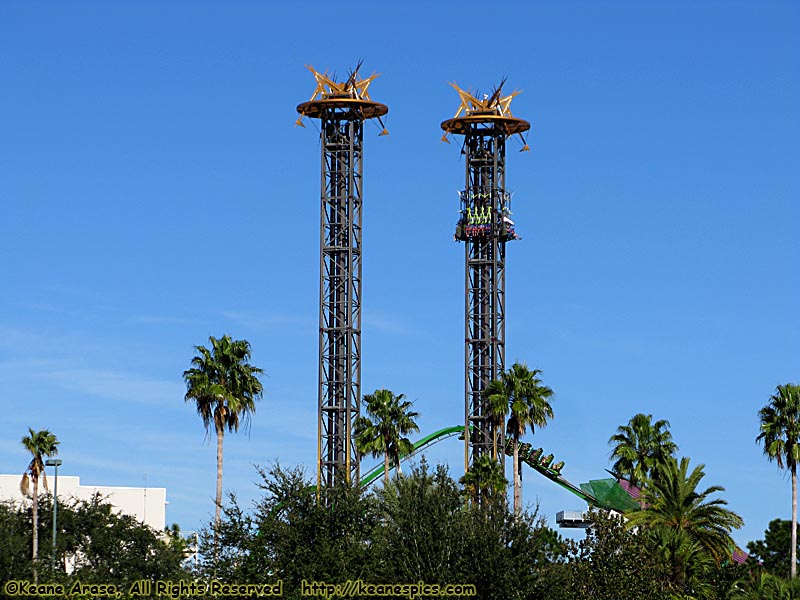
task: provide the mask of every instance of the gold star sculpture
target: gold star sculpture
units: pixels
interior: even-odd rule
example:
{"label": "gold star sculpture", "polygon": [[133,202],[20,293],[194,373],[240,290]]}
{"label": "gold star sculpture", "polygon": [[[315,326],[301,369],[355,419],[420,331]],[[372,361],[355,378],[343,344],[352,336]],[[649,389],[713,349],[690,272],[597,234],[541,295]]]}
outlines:
{"label": "gold star sculpture", "polygon": [[514,117],[510,109],[511,100],[522,92],[518,89],[507,95],[502,95],[502,88],[506,80],[504,78],[490,95],[485,93],[481,100],[469,90],[463,90],[454,82],[449,83],[459,95],[460,105],[454,117],[442,123],[443,134],[442,141],[449,143],[448,134],[463,134],[470,123],[491,123],[507,135],[519,135],[523,144],[522,151],[527,151],[529,148],[522,134],[530,128],[530,124],[525,120]]}
{"label": "gold star sculpture", "polygon": [[[358,65],[350,74],[346,81],[339,83],[333,80],[332,76],[329,76],[327,71],[320,73],[310,65],[305,65],[315,78],[316,86],[309,103],[321,100],[352,100],[372,103],[368,89],[371,83],[380,74],[374,73],[366,78],[359,78],[359,70],[363,62],[359,61]],[[294,124],[305,127],[302,120],[307,115],[301,114]],[[384,128],[381,135],[389,133]]]}

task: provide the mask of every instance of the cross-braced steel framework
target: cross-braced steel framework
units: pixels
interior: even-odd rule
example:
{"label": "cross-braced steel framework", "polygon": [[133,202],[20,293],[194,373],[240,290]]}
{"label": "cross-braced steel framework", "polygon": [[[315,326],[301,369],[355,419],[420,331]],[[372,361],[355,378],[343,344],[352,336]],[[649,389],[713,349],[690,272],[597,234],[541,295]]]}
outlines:
{"label": "cross-braced steel framework", "polygon": [[330,487],[338,480],[359,481],[359,459],[354,437],[354,425],[360,411],[361,385],[362,205],[363,153],[363,126],[365,119],[379,118],[389,112],[386,106],[370,100],[367,89],[374,76],[359,80],[357,68],[345,83],[338,83],[310,68],[318,84],[311,101],[298,105],[299,116],[297,123],[301,125],[304,116],[320,119],[321,162],[319,366],[318,413],[318,489]]}
{"label": "cross-braced steel framework", "polygon": [[[471,450],[473,460],[497,447],[501,439],[502,430],[492,430],[483,393],[490,382],[503,372],[505,363],[505,273],[506,241],[490,231],[489,235],[467,237],[465,247],[465,417],[472,426]],[[466,169],[466,187],[463,193],[465,208],[472,207],[473,212],[490,211],[492,221],[502,212],[505,196],[505,137],[490,134],[485,128],[474,124],[465,135]],[[497,458],[503,462],[503,452]]]}
{"label": "cross-braced steel framework", "polygon": [[481,100],[452,84],[460,95],[462,103],[455,117],[442,123],[445,134],[463,135],[466,173],[465,189],[460,193],[461,213],[455,238],[465,243],[465,470],[485,453],[504,463],[504,424],[492,420],[484,393],[490,381],[499,377],[505,367],[505,278],[506,242],[517,238],[510,216],[510,197],[505,188],[506,137],[526,131],[531,127],[528,122],[512,116],[508,107],[516,92],[506,97],[501,96],[502,83],[490,97],[486,96]]}

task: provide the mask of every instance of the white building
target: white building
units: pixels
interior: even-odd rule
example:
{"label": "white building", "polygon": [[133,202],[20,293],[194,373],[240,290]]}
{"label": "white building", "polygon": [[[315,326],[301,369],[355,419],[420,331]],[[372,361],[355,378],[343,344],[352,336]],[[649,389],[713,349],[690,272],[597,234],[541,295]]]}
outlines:
{"label": "white building", "polygon": [[[80,485],[80,477],[74,476],[58,475],[58,496],[60,501],[70,498],[81,500],[90,500],[94,494],[98,493],[121,514],[131,515],[138,521],[146,524],[158,531],[163,531],[166,523],[166,488],[123,487]],[[19,503],[24,499],[20,489],[21,475],[8,475],[0,474],[0,500],[10,500]],[[48,478],[49,490],[52,494],[54,486],[54,478],[51,473]],[[40,483],[40,493],[44,491]]]}

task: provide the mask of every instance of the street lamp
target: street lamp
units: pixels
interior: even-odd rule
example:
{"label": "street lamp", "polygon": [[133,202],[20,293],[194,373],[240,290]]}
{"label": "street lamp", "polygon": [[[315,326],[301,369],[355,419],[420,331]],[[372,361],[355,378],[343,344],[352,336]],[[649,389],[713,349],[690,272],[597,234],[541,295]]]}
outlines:
{"label": "street lamp", "polygon": [[58,495],[57,497],[58,467],[62,464],[62,460],[58,459],[48,459],[44,462],[46,466],[51,466],[55,467],[54,501],[53,506],[53,529],[52,542],[51,565],[51,573],[54,573],[56,549],[57,521]]}

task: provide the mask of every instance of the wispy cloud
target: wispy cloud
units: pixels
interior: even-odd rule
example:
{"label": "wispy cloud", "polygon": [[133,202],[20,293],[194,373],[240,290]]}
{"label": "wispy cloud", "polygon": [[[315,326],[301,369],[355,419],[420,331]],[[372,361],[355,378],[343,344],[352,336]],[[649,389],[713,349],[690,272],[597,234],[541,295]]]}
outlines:
{"label": "wispy cloud", "polygon": [[301,316],[295,315],[270,313],[266,314],[243,311],[223,311],[222,316],[236,323],[252,329],[269,329],[285,325],[309,327],[313,327],[316,322],[308,316]]}
{"label": "wispy cloud", "polygon": [[156,379],[123,372],[84,368],[66,368],[47,372],[43,376],[48,379],[67,389],[109,399],[135,402],[162,406],[184,396],[184,390],[181,382]]}
{"label": "wispy cloud", "polygon": [[643,345],[640,341],[631,339],[625,339],[621,336],[613,337],[602,337],[592,336],[586,331],[579,332],[571,330],[565,327],[550,329],[553,336],[568,344],[596,350],[635,355],[642,354],[645,349]]}
{"label": "wispy cloud", "polygon": [[182,382],[154,378],[121,371],[87,368],[68,360],[58,359],[20,359],[0,362],[0,374],[5,378],[25,379],[29,381],[43,380],[66,390],[103,398],[113,400],[163,406],[173,403],[176,398],[182,398],[185,391]]}
{"label": "wispy cloud", "polygon": [[52,347],[53,337],[17,328],[0,325],[0,349],[13,351],[16,356],[22,354],[26,354],[44,347]]}
{"label": "wispy cloud", "polygon": [[[124,460],[124,457],[109,456],[108,454],[100,453],[95,454],[82,452],[78,452],[74,450],[69,454],[69,468],[71,472],[85,472],[87,467],[91,467],[101,472],[133,475],[129,479],[134,482],[138,482],[143,476],[143,468],[140,462],[130,461]],[[137,485],[137,483],[133,483],[130,485]]]}
{"label": "wispy cloud", "polygon": [[65,355],[87,354],[98,349],[73,335],[55,335],[33,331],[12,326],[0,324],[0,351],[7,351],[16,359],[25,356],[50,357]]}
{"label": "wispy cloud", "polygon": [[128,322],[135,324],[155,325],[174,324],[184,325],[185,324],[194,324],[199,322],[199,319],[196,319],[183,316],[161,315],[137,315],[129,318]]}
{"label": "wispy cloud", "polygon": [[317,439],[317,412],[315,406],[304,409],[295,404],[283,403],[271,406],[268,410],[276,418],[256,421],[258,416],[254,417],[254,428],[263,428],[271,439],[279,436],[285,436],[299,438],[310,441]]}
{"label": "wispy cloud", "polygon": [[61,306],[49,303],[23,302],[25,303],[17,303],[16,306],[26,309],[41,312],[65,315],[68,314],[74,314],[74,311],[71,311]]}
{"label": "wispy cloud", "polygon": [[[22,458],[30,459],[30,454],[26,451],[18,440],[2,439],[0,442],[0,455],[20,456],[21,460],[19,462],[20,472],[24,466]],[[19,437],[23,437],[21,433]],[[24,431],[24,429],[20,431]]]}
{"label": "wispy cloud", "polygon": [[57,368],[61,368],[68,364],[67,360],[54,358],[23,358],[21,359],[16,359],[0,361],[0,372],[13,373],[17,373],[38,371],[42,371]]}
{"label": "wispy cloud", "polygon": [[405,337],[415,337],[421,334],[421,331],[416,328],[410,326],[405,319],[394,316],[388,316],[365,311],[363,318],[363,328],[373,329],[379,332],[392,335],[397,335]]}

